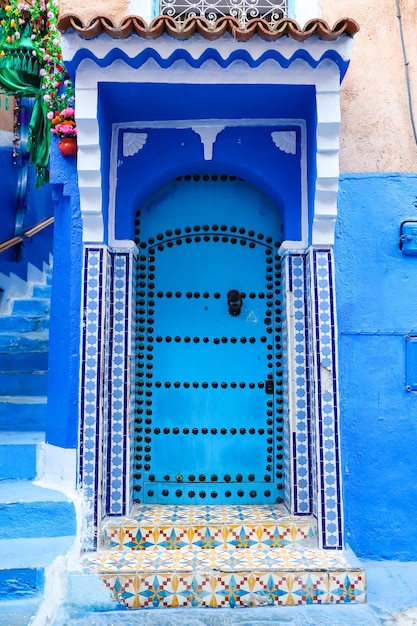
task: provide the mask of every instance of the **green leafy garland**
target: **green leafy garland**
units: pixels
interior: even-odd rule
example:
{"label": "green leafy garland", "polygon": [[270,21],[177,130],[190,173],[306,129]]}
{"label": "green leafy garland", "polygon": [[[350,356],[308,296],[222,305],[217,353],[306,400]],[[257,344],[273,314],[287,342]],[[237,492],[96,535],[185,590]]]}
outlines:
{"label": "green leafy garland", "polygon": [[73,108],[74,92],[72,83],[63,63],[58,26],[58,8],[59,0],[0,0],[0,92],[17,97],[35,97],[35,106],[32,118],[29,139],[29,149],[31,157],[37,168],[39,186],[47,181],[51,122],[57,118],[63,109]]}

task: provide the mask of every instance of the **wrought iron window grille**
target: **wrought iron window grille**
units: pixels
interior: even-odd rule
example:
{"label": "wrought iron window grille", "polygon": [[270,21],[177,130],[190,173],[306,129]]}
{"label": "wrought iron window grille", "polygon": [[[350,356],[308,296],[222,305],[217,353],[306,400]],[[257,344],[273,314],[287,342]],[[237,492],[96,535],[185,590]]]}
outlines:
{"label": "wrought iron window grille", "polygon": [[237,19],[243,26],[250,20],[256,18],[261,18],[271,24],[275,24],[279,20],[287,16],[288,8],[288,0],[172,0],[161,0],[160,5],[160,14],[173,17],[179,22],[183,22],[190,17],[198,17],[203,18],[213,25],[219,18],[231,16]]}

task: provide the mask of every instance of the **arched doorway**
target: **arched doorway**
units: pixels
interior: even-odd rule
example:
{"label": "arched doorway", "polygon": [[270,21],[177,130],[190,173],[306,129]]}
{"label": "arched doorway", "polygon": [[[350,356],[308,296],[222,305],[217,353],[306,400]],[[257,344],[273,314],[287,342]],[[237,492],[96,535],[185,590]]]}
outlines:
{"label": "arched doorway", "polygon": [[278,253],[281,236],[281,222],[278,209],[267,197],[243,180],[233,176],[213,174],[195,174],[181,177],[167,184],[142,206],[136,216],[136,242],[139,248],[136,295],[137,319],[135,355],[136,375],[133,439],[133,494],[136,502],[168,504],[251,504],[282,502],[284,490],[284,445],[282,324],[281,263]]}

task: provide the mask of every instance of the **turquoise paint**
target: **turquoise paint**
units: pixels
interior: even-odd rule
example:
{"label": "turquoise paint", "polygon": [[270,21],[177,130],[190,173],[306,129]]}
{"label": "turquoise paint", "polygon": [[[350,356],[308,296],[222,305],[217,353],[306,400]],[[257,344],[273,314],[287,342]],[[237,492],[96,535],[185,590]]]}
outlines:
{"label": "turquoise paint", "polygon": [[[274,290],[277,284],[273,256],[281,237],[281,222],[278,209],[262,194],[243,181],[215,178],[174,181],[167,185],[140,208],[140,250],[150,237],[160,245],[152,246],[152,288],[152,328],[146,350],[152,350],[152,363],[146,362],[154,381],[154,389],[147,399],[148,409],[152,408],[152,458],[148,460],[151,468],[145,468],[141,501],[174,504],[250,504],[273,502],[282,495],[283,483],[275,478],[275,472],[283,469],[283,461],[267,453],[269,437],[282,441],[282,435],[274,431],[275,420],[268,418],[275,403],[273,391],[266,395],[265,382],[268,378],[278,393],[280,385],[273,368],[273,339],[279,343],[273,326],[276,314],[278,327],[280,298]],[[240,314],[234,317],[228,311],[227,294],[232,288],[244,294]],[[137,413],[142,415],[144,400],[140,391],[137,395]],[[139,373],[143,376],[145,364],[138,348]],[[139,298],[147,295],[139,286]],[[139,455],[143,452],[142,444],[137,443]],[[171,236],[161,235],[171,229]]]}
{"label": "turquoise paint", "polygon": [[417,553],[417,527],[415,523],[417,511],[417,458],[415,452],[417,445],[417,393],[407,392],[405,386],[405,335],[417,330],[417,258],[403,256],[399,250],[398,242],[401,221],[416,218],[417,175],[376,174],[372,175],[343,175],[340,182],[339,211],[335,249],[339,337],[339,377],[344,503],[347,542],[357,555],[368,558],[412,560]]}

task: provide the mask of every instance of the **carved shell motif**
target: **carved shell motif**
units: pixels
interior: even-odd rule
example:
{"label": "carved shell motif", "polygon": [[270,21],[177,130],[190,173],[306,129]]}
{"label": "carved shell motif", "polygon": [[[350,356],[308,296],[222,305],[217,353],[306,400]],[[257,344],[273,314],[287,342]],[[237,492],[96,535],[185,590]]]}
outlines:
{"label": "carved shell motif", "polygon": [[296,131],[291,131],[288,130],[284,131],[276,131],[271,133],[272,139],[277,148],[284,152],[288,154],[296,154],[297,140],[296,135]]}
{"label": "carved shell motif", "polygon": [[125,157],[132,156],[139,152],[144,146],[146,142],[148,135],[145,133],[125,132],[123,135],[123,156]]}

